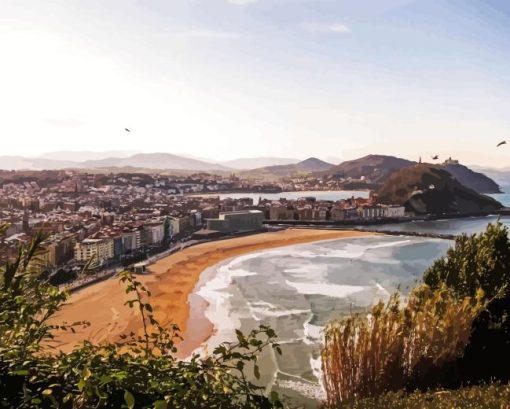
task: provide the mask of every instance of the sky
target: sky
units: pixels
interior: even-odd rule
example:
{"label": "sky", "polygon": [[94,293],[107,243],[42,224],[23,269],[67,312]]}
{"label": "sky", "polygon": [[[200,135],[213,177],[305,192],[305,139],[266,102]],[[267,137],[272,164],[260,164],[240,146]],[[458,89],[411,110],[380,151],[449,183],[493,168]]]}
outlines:
{"label": "sky", "polygon": [[[217,160],[262,156],[305,158],[313,156],[338,162],[368,154],[389,154],[416,160],[438,154],[441,158],[454,157],[467,164],[501,167],[510,165],[510,1],[504,0],[116,0],[0,0],[0,122],[1,154],[35,156],[50,151],[61,150],[167,152]],[[496,148],[497,143],[507,138],[509,145]]]}

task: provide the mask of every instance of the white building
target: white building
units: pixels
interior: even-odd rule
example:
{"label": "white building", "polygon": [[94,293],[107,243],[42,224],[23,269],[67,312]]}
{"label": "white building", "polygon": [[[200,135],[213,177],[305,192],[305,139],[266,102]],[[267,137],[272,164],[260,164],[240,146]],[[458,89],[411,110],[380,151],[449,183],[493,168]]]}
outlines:
{"label": "white building", "polygon": [[376,219],[384,217],[385,212],[385,208],[380,206],[364,206],[358,208],[359,214],[359,216],[363,219]]}
{"label": "white building", "polygon": [[100,239],[86,239],[81,242],[76,244],[74,251],[74,256],[77,261],[86,262],[92,260],[94,264],[97,263],[102,264],[106,260],[112,259],[114,256],[114,244],[113,239],[109,238],[104,238]]}
{"label": "white building", "polygon": [[397,218],[404,217],[405,215],[405,207],[396,205],[386,206],[386,212],[385,217],[392,218]]}

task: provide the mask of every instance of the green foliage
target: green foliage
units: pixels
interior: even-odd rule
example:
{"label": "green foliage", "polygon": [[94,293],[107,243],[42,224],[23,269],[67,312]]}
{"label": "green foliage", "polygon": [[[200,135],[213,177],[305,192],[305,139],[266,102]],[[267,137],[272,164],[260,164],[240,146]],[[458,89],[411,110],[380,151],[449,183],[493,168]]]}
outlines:
{"label": "green foliage", "polygon": [[126,287],[126,293],[133,296],[125,304],[140,311],[143,328],[142,334],[126,334],[119,342],[96,345],[86,342],[68,354],[48,354],[44,348],[54,337],[55,330],[74,331],[76,327],[89,324],[82,322],[55,326],[48,323],[68,297],[67,293],[61,292],[29,271],[28,266],[42,238],[37,238],[29,247],[21,248],[16,261],[3,267],[3,278],[0,289],[0,303],[2,307],[0,314],[0,407],[30,408],[34,407],[55,408],[149,408],[159,409],[180,408],[270,408],[282,406],[274,392],[268,399],[264,394],[264,389],[252,383],[245,369],[248,363],[254,364],[254,377],[258,378],[257,355],[263,348],[271,347],[279,351],[272,328],[262,326],[246,335],[237,332],[237,342],[221,344],[207,357],[192,356],[188,361],[177,360],[174,355],[177,350],[175,344],[180,335],[176,326],[164,327],[159,324],[148,301],[150,293],[144,285],[127,272],[121,274],[120,280]]}
{"label": "green foliage", "polygon": [[488,299],[510,296],[510,241],[508,237],[508,229],[499,222],[493,224],[489,224],[485,232],[475,235],[468,236],[464,234],[458,237],[455,242],[455,246],[448,250],[446,256],[434,262],[432,266],[424,273],[424,282],[432,287],[436,288],[445,284],[460,296],[474,296],[480,287]]}

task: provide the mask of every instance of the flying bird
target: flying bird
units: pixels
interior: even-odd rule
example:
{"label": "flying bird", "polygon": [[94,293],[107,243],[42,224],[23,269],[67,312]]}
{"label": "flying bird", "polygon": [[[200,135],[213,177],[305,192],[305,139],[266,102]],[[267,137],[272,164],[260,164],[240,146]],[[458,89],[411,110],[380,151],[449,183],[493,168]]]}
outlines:
{"label": "flying bird", "polygon": [[127,132],[131,132],[130,129],[126,128],[123,129]]}
{"label": "flying bird", "polygon": [[432,156],[433,161],[434,160],[437,160],[439,157],[439,155],[436,155]]}
{"label": "flying bird", "polygon": [[497,144],[497,148],[498,147],[507,143],[506,141],[501,141],[501,142]]}

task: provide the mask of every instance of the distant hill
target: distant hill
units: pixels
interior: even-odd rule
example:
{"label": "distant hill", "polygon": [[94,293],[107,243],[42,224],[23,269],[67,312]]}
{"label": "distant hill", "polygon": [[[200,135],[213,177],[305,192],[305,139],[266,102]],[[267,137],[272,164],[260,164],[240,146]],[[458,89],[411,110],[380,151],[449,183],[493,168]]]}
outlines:
{"label": "distant hill", "polygon": [[384,182],[389,175],[398,170],[414,165],[415,162],[396,157],[383,155],[368,155],[361,158],[344,162],[321,173],[321,175],[358,179],[364,176],[369,179],[372,183],[379,184]]}
{"label": "distant hill", "polygon": [[124,157],[128,157],[136,154],[140,152],[134,151],[127,151],[120,150],[116,151],[104,151],[100,152],[92,151],[57,151],[47,152],[43,154],[37,156],[37,159],[45,159],[49,160],[62,161],[83,162],[89,160],[97,160],[109,158],[113,157],[117,158]]}
{"label": "distant hill", "polygon": [[[358,179],[364,175],[372,184],[381,186],[395,171],[406,168],[414,165],[418,163],[397,157],[381,155],[369,155],[358,159],[344,162],[322,173],[322,175],[337,177],[349,177],[354,179]],[[493,193],[500,193],[501,191],[497,183],[486,175],[476,172],[465,166],[452,161],[448,161],[443,164],[438,166],[452,174],[461,184],[480,193],[488,194]]]}
{"label": "distant hill", "polygon": [[491,194],[496,193],[501,193],[500,186],[494,180],[482,173],[476,172],[461,164],[444,164],[440,166],[451,174],[463,185],[474,190],[479,193]]}
{"label": "distant hill", "polygon": [[76,166],[76,162],[71,161],[59,160],[51,160],[40,158],[30,158],[18,156],[0,156],[0,169],[5,170],[42,170],[46,169],[57,170]]}
{"label": "distant hill", "polygon": [[127,167],[157,169],[195,170],[219,170],[223,171],[232,170],[225,166],[206,162],[195,159],[187,158],[167,153],[146,153],[142,154],[138,154],[124,158],[109,158],[98,160],[81,162],[79,167],[86,168],[98,168]]}
{"label": "distant hill", "polygon": [[510,192],[510,168],[497,168],[481,167],[474,165],[469,167],[478,172],[480,172],[492,179],[501,186],[501,190],[506,192]]}
{"label": "distant hill", "polygon": [[295,164],[299,162],[299,159],[289,158],[267,157],[256,157],[254,158],[243,158],[227,161],[220,162],[223,165],[232,168],[244,170],[261,168],[263,167],[284,165]]}
{"label": "distant hill", "polygon": [[0,169],[9,170],[50,170],[71,168],[82,169],[89,169],[100,168],[104,169],[117,168],[131,168],[142,169],[165,170],[222,171],[232,171],[232,169],[222,165],[184,157],[166,153],[149,153],[147,154],[138,154],[127,157],[113,157],[97,160],[80,161],[62,160],[57,160],[41,158],[29,158],[17,156],[4,156],[0,157]]}
{"label": "distant hill", "polygon": [[257,176],[260,177],[274,178],[289,177],[300,173],[307,174],[326,170],[334,166],[334,165],[321,160],[317,158],[312,157],[295,164],[273,166],[269,166],[242,172],[243,175]]}
{"label": "distant hill", "polygon": [[412,211],[418,214],[464,214],[484,212],[491,212],[501,208],[501,204],[492,198],[480,194],[471,189],[464,186],[447,171],[436,165],[419,164],[414,166],[405,168],[395,172],[389,177],[378,192],[378,202],[385,204],[397,204],[404,205],[407,211]]}

